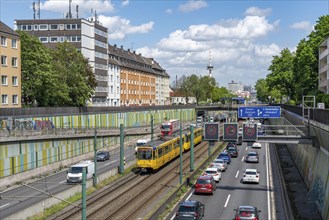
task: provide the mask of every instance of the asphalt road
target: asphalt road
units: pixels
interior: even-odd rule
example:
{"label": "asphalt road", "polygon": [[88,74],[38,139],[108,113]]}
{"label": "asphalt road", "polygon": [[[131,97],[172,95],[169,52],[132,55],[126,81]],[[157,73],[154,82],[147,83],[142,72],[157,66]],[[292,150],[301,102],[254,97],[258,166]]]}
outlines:
{"label": "asphalt road", "polygon": [[[282,198],[282,191],[276,165],[277,162],[274,154],[273,147],[263,143],[261,149],[255,149],[251,148],[244,142],[243,144],[238,146],[239,150],[239,158],[233,158],[231,163],[226,171],[222,173],[222,178],[218,184],[217,182],[217,189],[213,195],[196,195],[192,192],[186,199],[191,200],[197,200],[205,204],[205,214],[204,219],[219,219],[223,220],[234,219],[234,209],[241,205],[248,205],[255,206],[261,210],[260,219],[286,219],[284,205]],[[243,174],[246,168],[257,169],[260,171],[260,180],[259,184],[243,184],[242,181]],[[260,163],[248,163],[244,162],[245,155],[250,151],[258,151],[260,158]],[[176,208],[169,217],[169,219],[173,219]]]}
{"label": "asphalt road", "polygon": [[[76,185],[73,184],[66,184],[66,170],[55,174],[34,182],[14,188],[0,194],[0,219],[3,219],[11,215],[29,207],[50,197],[45,193],[56,194],[66,190]],[[110,160],[99,162],[97,162],[97,174],[105,173],[114,168],[119,166],[120,161],[119,160],[120,157],[119,150],[116,151],[112,152],[111,151]],[[135,157],[133,148],[126,148],[125,151],[125,155],[127,162]]]}

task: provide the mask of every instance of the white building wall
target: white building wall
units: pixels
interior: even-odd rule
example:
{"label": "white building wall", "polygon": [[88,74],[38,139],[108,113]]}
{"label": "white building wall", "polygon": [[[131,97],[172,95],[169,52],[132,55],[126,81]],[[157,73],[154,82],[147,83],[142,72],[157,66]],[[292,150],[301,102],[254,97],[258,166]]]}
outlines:
{"label": "white building wall", "polygon": [[109,64],[108,69],[108,84],[109,88],[107,98],[108,102],[108,106],[120,106],[120,90],[121,92],[120,83],[120,66],[111,64]]}
{"label": "white building wall", "polygon": [[89,59],[90,62],[93,67],[94,67],[95,57],[95,50],[94,52],[95,46],[95,42],[94,38],[95,32],[94,24],[86,20],[81,19],[81,51],[84,56]]}

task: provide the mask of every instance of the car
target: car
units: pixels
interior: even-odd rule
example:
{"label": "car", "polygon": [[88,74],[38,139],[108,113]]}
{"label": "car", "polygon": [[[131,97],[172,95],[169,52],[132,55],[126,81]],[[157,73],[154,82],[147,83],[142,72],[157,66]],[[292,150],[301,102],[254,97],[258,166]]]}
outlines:
{"label": "car", "polygon": [[248,163],[249,162],[259,163],[259,156],[257,152],[253,151],[249,152],[248,153],[246,156],[245,161],[246,162]]}
{"label": "car", "polygon": [[108,151],[98,151],[97,154],[96,159],[97,157],[97,161],[103,161],[108,160],[110,159],[110,155]]}
{"label": "car", "polygon": [[235,213],[235,217],[234,220],[259,220],[259,212],[261,212],[261,210],[258,210],[257,207],[251,206],[240,206],[236,209],[234,209]]}
{"label": "car", "polygon": [[227,151],[231,157],[238,157],[239,154],[237,148],[231,147],[229,147],[229,149]]}
{"label": "car", "polygon": [[243,134],[243,128],[241,128],[243,127],[239,128],[238,132],[238,136],[242,136]]}
{"label": "car", "polygon": [[238,149],[237,148],[237,144],[232,142],[229,142],[226,147],[226,151],[227,150],[231,147]]}
{"label": "car", "polygon": [[252,145],[253,148],[261,148],[261,143],[258,142],[254,142]]}
{"label": "car", "polygon": [[219,181],[221,178],[221,172],[219,168],[216,168],[208,167],[203,174],[203,175],[212,176],[216,182],[220,182]]}
{"label": "car", "polygon": [[242,182],[245,183],[247,182],[252,183],[257,183],[258,185],[259,181],[260,173],[257,169],[246,169],[245,173],[244,171]]}
{"label": "car", "polygon": [[227,163],[222,159],[215,159],[210,165],[210,167],[218,168],[219,169],[223,172],[224,171],[226,171],[227,167]]}
{"label": "car", "polygon": [[231,156],[226,152],[221,152],[217,158],[218,159],[222,159],[226,162],[228,163],[226,164],[230,164],[231,162]]}
{"label": "car", "polygon": [[212,195],[213,195],[214,191],[216,191],[216,183],[213,177],[208,175],[206,176],[200,176],[196,181],[194,188],[195,188],[194,190],[195,194],[202,193],[208,193]]}
{"label": "car", "polygon": [[179,205],[178,211],[176,212],[175,219],[178,220],[188,219],[199,220],[203,218],[205,213],[205,205],[202,203],[198,201],[194,200],[188,200],[181,202]]}

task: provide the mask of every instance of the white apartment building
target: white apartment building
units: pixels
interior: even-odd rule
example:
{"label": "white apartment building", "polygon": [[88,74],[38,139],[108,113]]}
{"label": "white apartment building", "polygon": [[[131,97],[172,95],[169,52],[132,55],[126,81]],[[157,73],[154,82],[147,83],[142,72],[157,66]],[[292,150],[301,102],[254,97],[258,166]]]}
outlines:
{"label": "white apartment building", "polygon": [[319,47],[319,69],[318,89],[322,91],[327,94],[329,94],[329,52],[328,47],[329,49],[329,39],[328,37]]}

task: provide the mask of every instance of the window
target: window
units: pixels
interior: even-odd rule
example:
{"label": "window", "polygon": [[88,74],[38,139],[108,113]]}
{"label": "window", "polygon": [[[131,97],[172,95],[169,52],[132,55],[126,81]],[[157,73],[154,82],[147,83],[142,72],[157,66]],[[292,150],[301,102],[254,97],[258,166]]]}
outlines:
{"label": "window", "polygon": [[40,24],[39,26],[39,30],[48,30],[48,25],[46,24]]}
{"label": "window", "polygon": [[16,39],[12,39],[12,48],[17,48],[17,40]]}
{"label": "window", "polygon": [[39,37],[39,40],[43,43],[48,43],[48,37]]}
{"label": "window", "polygon": [[14,86],[18,86],[18,80],[17,76],[13,76],[12,79],[12,85]]}
{"label": "window", "polygon": [[12,60],[12,67],[17,67],[17,58],[13,57]]}
{"label": "window", "polygon": [[14,104],[18,104],[18,95],[12,95],[12,103]]}
{"label": "window", "polygon": [[70,30],[71,29],[71,25],[70,24],[66,24],[66,30]]}
{"label": "window", "polygon": [[2,98],[1,103],[4,104],[8,104],[8,96],[6,94],[2,94]]}
{"label": "window", "polygon": [[1,46],[5,46],[6,48],[7,44],[7,38],[3,36],[1,36]]}
{"label": "window", "polygon": [[58,42],[58,37],[50,37],[50,42]]}
{"label": "window", "polygon": [[50,30],[58,30],[59,29],[58,24],[51,24],[50,26]]}
{"label": "window", "polygon": [[7,56],[2,55],[1,58],[1,65],[3,66],[7,66]]}
{"label": "window", "polygon": [[7,75],[6,77],[6,75],[2,75],[1,78],[1,84],[4,85],[8,85]]}
{"label": "window", "polygon": [[38,30],[38,25],[36,23],[34,26],[34,30]]}

